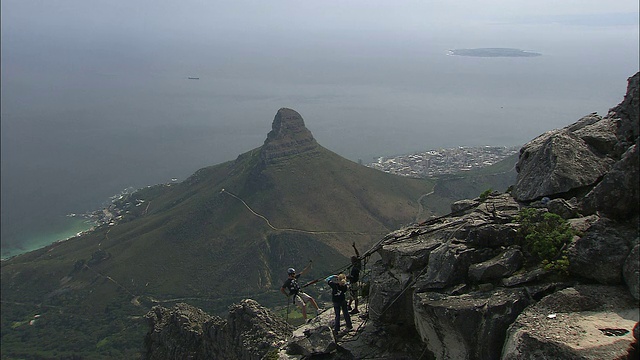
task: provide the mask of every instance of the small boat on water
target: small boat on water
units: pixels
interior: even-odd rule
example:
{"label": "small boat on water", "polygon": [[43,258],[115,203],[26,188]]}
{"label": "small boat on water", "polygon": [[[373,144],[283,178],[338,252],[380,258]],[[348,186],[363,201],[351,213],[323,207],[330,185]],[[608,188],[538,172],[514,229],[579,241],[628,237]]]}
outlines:
{"label": "small boat on water", "polygon": [[189,80],[198,80],[201,78],[197,77],[188,77]]}

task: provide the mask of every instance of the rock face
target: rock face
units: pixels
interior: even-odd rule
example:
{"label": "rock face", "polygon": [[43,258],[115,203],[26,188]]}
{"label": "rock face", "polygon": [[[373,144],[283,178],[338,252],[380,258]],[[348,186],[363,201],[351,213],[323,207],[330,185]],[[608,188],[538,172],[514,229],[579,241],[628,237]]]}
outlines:
{"label": "rock face", "polygon": [[635,143],[640,135],[639,126],[640,96],[640,77],[638,73],[629,78],[627,92],[622,102],[618,105],[610,110],[611,117],[619,119],[617,134],[619,142],[616,146],[616,153],[620,154],[624,153],[627,149]]}
{"label": "rock face", "polygon": [[516,167],[518,174],[516,186],[514,190],[516,198],[521,201],[531,201],[550,195],[554,197],[568,192],[573,189],[592,185],[610,169],[611,162],[604,159],[593,153],[586,142],[568,130],[564,129],[552,131],[544,134],[525,145],[520,152],[520,157]]}
{"label": "rock face", "polygon": [[523,289],[500,289],[495,291],[483,292],[474,292],[462,295],[452,296],[435,293],[422,293],[416,294],[415,303],[415,327],[429,350],[436,359],[495,359],[499,358],[505,333],[508,327],[516,318],[532,301]]}
{"label": "rock face", "polygon": [[636,238],[636,233],[626,227],[618,225],[610,220],[604,218],[597,221],[587,229],[584,235],[572,243],[568,251],[568,256],[570,263],[570,271],[575,274],[586,278],[594,280],[602,284],[621,284],[623,281],[622,265],[628,257],[632,246],[632,241]]}
{"label": "rock face", "polygon": [[[609,358],[623,354],[630,341],[628,336],[610,338],[598,329],[591,335],[598,336],[596,343],[576,345],[567,343],[577,339],[570,336],[553,339],[532,325],[528,331],[516,326],[505,336],[509,324],[526,323],[531,315],[541,320],[557,312],[552,318],[565,318],[560,312],[577,311],[570,316],[580,321],[581,330],[592,332],[604,317],[603,328],[621,328],[628,332],[637,321],[638,261],[632,250],[638,242],[638,208],[637,109],[628,108],[637,102],[638,74],[630,79],[626,99],[605,117],[592,114],[563,129],[547,132],[523,147],[518,165],[519,175],[513,194],[492,194],[485,200],[476,199],[456,202],[449,216],[395,232],[379,249],[381,260],[374,264],[369,313],[373,320],[382,323],[413,324],[431,358],[476,359],[518,358],[529,351],[533,358]],[[566,283],[553,283],[552,271],[533,267],[523,268],[525,257],[516,244],[518,211],[527,205],[560,214],[578,234],[568,248],[569,274],[563,278]],[[564,296],[576,290],[557,291],[582,281],[606,284],[593,291],[576,285],[580,296]],[[527,311],[529,304],[556,304],[558,298],[566,299],[565,306],[547,307],[544,314]],[[573,331],[572,325],[555,321],[562,326],[545,328],[553,334]],[[602,300],[600,296],[608,293],[625,300],[621,303]],[[614,304],[625,316],[610,315]],[[589,309],[600,312],[593,319],[585,312]],[[579,306],[574,310],[566,308],[572,304]],[[620,129],[630,129],[622,137]],[[527,344],[529,338],[537,339]]]}
{"label": "rock face", "polygon": [[615,219],[628,219],[638,214],[640,197],[638,188],[639,176],[639,164],[638,145],[634,144],[624,153],[621,160],[616,163],[611,171],[606,174],[602,180],[586,196],[583,202],[583,207],[586,213],[594,213],[598,210]]}
{"label": "rock face", "polygon": [[[637,213],[638,201],[638,152],[632,148],[638,142],[638,87],[639,77],[638,73],[630,78],[625,99],[617,106],[611,109],[608,115],[603,118],[593,114],[586,116],[575,123],[560,130],[556,130],[545,133],[527,144],[520,150],[520,158],[517,165],[518,176],[513,195],[520,201],[531,201],[547,196],[553,198],[596,185],[615,163],[620,161],[624,153],[627,159],[615,165],[621,171],[608,174],[611,179],[602,184],[602,189],[596,191],[589,203],[590,207],[599,210],[604,208],[613,210],[617,216],[626,216],[625,209],[630,208]],[[617,202],[624,203],[618,209],[607,206]],[[623,195],[620,190],[610,193],[614,188],[613,184],[617,184],[619,189],[626,189]]]}
{"label": "rock face", "polygon": [[522,359],[616,359],[626,355],[628,347],[633,340],[632,330],[639,317],[637,304],[623,288],[606,286],[583,285],[565,289],[548,296],[525,310],[509,328],[501,359],[505,360]]}
{"label": "rock face", "polygon": [[294,336],[289,342],[286,348],[286,353],[290,355],[295,355],[308,356],[329,354],[337,349],[337,346],[335,337],[330,326],[325,325],[321,325],[310,328],[304,331],[302,336]]}
{"label": "rock face", "polygon": [[151,328],[145,339],[145,359],[236,359],[257,360],[266,355],[269,350],[275,349],[282,345],[292,332],[292,327],[279,317],[253,300],[247,299],[238,304],[232,305],[226,321],[216,316],[210,316],[199,309],[184,303],[176,304],[172,310],[157,305],[145,316]]}
{"label": "rock face", "polygon": [[[625,100],[603,117],[591,114],[564,128],[546,133],[523,146],[518,164],[519,175],[512,194],[493,193],[486,197],[455,202],[451,214],[400,229],[388,235],[364,255],[365,260],[376,252],[381,258],[366,269],[370,287],[369,298],[361,300],[361,308],[369,310],[363,318],[355,318],[364,327],[346,340],[331,332],[332,311],[328,311],[293,333],[287,325],[251,300],[233,307],[226,321],[180,304],[172,310],[156,307],[147,315],[151,326],[146,342],[148,359],[173,358],[202,358],[257,359],[269,353],[269,358],[288,359],[312,358],[347,359],[370,357],[404,359],[612,359],[625,357],[633,339],[633,327],[638,328],[639,269],[638,204],[638,76],[630,78]],[[553,212],[565,219],[577,234],[565,250],[569,261],[568,274],[542,267],[519,241],[517,215],[524,207],[535,207],[544,212]],[[312,151],[316,144],[297,113],[288,109],[280,109],[261,155],[264,161],[278,161],[289,156],[289,144],[300,142],[306,151]]]}
{"label": "rock face", "polygon": [[147,319],[152,330],[147,335],[145,339],[146,352],[145,359],[167,359],[171,358],[198,359],[203,358],[204,352],[204,335],[205,324],[215,319],[199,309],[186,304],[178,304],[171,310],[156,305],[145,317]]}
{"label": "rock face", "polygon": [[511,275],[521,267],[523,263],[523,255],[519,248],[513,248],[507,250],[496,257],[484,262],[471,265],[468,270],[469,279],[473,282],[477,283],[482,282],[488,282],[506,277]]}
{"label": "rock face", "polygon": [[310,131],[306,128],[303,120],[300,114],[291,109],[285,108],[280,108],[275,116],[272,125],[272,130],[268,133],[260,154],[262,160],[266,163],[275,163],[279,159],[296,154],[314,150],[318,145]]}

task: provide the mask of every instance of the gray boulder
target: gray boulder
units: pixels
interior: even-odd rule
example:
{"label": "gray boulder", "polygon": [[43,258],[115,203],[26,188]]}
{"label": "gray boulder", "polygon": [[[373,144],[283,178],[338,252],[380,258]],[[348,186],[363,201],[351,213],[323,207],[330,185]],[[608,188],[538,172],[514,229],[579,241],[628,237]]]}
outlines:
{"label": "gray boulder", "polygon": [[431,289],[441,289],[461,283],[466,282],[468,270],[470,265],[476,263],[492,258],[494,254],[492,250],[471,248],[463,244],[454,244],[448,243],[442,245],[430,253],[428,269],[425,274],[418,277],[415,287],[417,291],[425,291]]}
{"label": "gray boulder", "polygon": [[577,200],[574,198],[570,201],[560,198],[549,201],[546,206],[549,211],[556,214],[560,216],[564,219],[569,219],[577,217],[579,214],[579,209],[577,205]]}
{"label": "gray boulder", "polygon": [[[516,167],[518,173],[517,182],[514,189],[514,197],[521,201],[531,201],[547,196],[553,198],[574,190],[596,185],[602,176],[608,172],[614,162],[638,142],[639,73],[636,73],[629,81],[625,98],[619,105],[611,109],[608,115],[602,118],[594,114],[584,117],[577,122],[562,129],[550,131],[525,144],[520,151],[520,157]],[[638,159],[636,150],[635,155],[627,155],[633,163],[625,164],[625,168],[629,168],[632,176],[629,180],[619,174],[609,176],[616,178],[611,182],[617,182],[619,188],[637,189],[637,173]],[[634,201],[636,214],[638,199],[636,190],[629,202]],[[608,190],[602,190],[601,198],[606,196]],[[614,194],[613,199],[626,200]],[[635,164],[635,179],[633,176]],[[624,215],[620,210],[619,215]]]}
{"label": "gray boulder", "polygon": [[337,349],[337,345],[332,331],[329,326],[325,325],[307,329],[302,336],[295,336],[288,342],[286,351],[288,355],[301,355],[306,357],[316,355],[329,354]]}
{"label": "gray boulder", "polygon": [[520,285],[539,280],[549,273],[550,271],[544,269],[544,268],[540,267],[523,273],[515,275],[505,278],[501,281],[502,285],[506,287],[511,287]]}
{"label": "gray boulder", "polygon": [[378,252],[381,257],[382,264],[387,267],[399,271],[410,273],[421,270],[427,265],[430,252],[440,246],[441,242],[437,239],[423,237],[418,235],[417,237],[393,244],[383,246]]}
{"label": "gray boulder", "polygon": [[486,261],[469,266],[468,273],[469,279],[474,282],[484,282],[491,281],[512,275],[515,272],[522,266],[523,260],[523,255],[519,248],[513,248],[505,251],[498,256]]}
{"label": "gray boulder", "polygon": [[479,226],[470,228],[467,236],[465,239],[466,242],[475,246],[488,247],[494,248],[497,247],[509,246],[516,243],[517,229],[513,224],[497,224],[487,223]]}
{"label": "gray boulder", "polygon": [[574,134],[584,140],[596,154],[606,155],[610,154],[614,151],[618,141],[616,134],[618,122],[615,120],[607,117],[597,122],[575,131]]}
{"label": "gray boulder", "polygon": [[623,155],[621,160],[616,163],[611,170],[603,178],[584,198],[582,207],[586,213],[594,213],[598,211],[609,217],[620,220],[627,220],[638,216],[640,207],[640,193],[639,186],[640,162],[637,143],[628,149]]}
{"label": "gray boulder", "polygon": [[489,220],[492,222],[504,224],[512,221],[521,209],[521,205],[509,194],[501,194],[495,195],[491,194],[484,202],[480,204],[472,215],[479,216],[484,219]]}
{"label": "gray boulder", "polygon": [[574,189],[592,185],[610,169],[610,160],[602,158],[593,153],[585,141],[571,132],[564,129],[547,132],[528,143],[520,150],[520,157],[516,167],[518,173],[517,180],[514,190],[514,197],[520,201],[532,201],[546,196],[553,197],[568,192]]}
{"label": "gray boulder", "polygon": [[584,116],[574,123],[566,127],[565,129],[569,131],[574,132],[596,123],[602,120],[602,116],[599,115],[595,112],[588,115]]}
{"label": "gray boulder", "polygon": [[413,276],[408,273],[395,271],[387,268],[379,261],[373,266],[369,302],[369,310],[371,318],[375,321],[411,324],[413,323],[412,312],[408,311],[412,306],[413,289],[408,289],[413,280]]}
{"label": "gray boulder", "polygon": [[464,211],[472,208],[478,205],[479,205],[479,201],[478,201],[471,199],[465,199],[454,202],[450,205],[451,211],[452,213],[456,213]]}
{"label": "gray boulder", "polygon": [[637,235],[634,231],[618,225],[610,220],[605,218],[601,218],[588,229],[585,234],[570,245],[567,252],[570,273],[586,278],[595,280],[603,284],[618,284],[622,283],[622,265],[627,258],[631,249],[631,242],[635,239]]}
{"label": "gray boulder", "polygon": [[490,292],[477,292],[456,296],[450,296],[438,293],[429,292],[416,294],[414,299],[415,327],[431,355],[437,359],[497,359],[500,355],[504,340],[504,335],[508,327],[525,308],[531,302],[522,289],[498,289]]}
{"label": "gray boulder", "polygon": [[600,219],[600,217],[596,215],[591,215],[587,216],[577,218],[568,219],[568,223],[571,228],[578,233],[584,234],[590,227]]}
{"label": "gray boulder", "polygon": [[588,285],[565,289],[547,296],[537,303],[525,309],[508,329],[501,359],[506,360],[560,359],[616,359],[626,355],[627,349],[633,339],[632,330],[640,315],[636,304],[624,288],[620,287],[596,285]]}

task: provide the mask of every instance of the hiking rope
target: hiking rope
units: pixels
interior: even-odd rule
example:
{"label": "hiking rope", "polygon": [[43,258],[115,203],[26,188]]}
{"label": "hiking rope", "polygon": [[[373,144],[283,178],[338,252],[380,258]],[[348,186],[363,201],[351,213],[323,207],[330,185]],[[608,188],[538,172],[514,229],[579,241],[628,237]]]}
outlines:
{"label": "hiking rope", "polygon": [[[300,288],[303,288],[317,283],[325,279],[326,279],[327,276],[324,276],[310,281],[301,286]],[[352,265],[350,264],[338,268],[329,275],[328,276],[338,274],[347,269]]]}

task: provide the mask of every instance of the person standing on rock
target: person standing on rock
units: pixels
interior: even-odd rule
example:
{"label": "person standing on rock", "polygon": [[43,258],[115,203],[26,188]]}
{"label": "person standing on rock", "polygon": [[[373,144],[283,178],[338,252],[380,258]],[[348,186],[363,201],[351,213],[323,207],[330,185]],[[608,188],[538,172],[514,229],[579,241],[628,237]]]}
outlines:
{"label": "person standing on rock", "polygon": [[282,286],[280,290],[282,293],[288,297],[293,297],[293,301],[301,310],[304,321],[307,322],[307,312],[306,305],[309,301],[315,308],[317,313],[319,308],[316,302],[312,297],[301,290],[298,280],[300,276],[307,272],[311,265],[311,261],[298,275],[294,268],[289,268],[287,272],[288,274],[288,278]]}
{"label": "person standing on rock", "polygon": [[[359,282],[361,267],[361,262],[359,253],[355,245],[354,241],[352,245],[355,251],[356,256],[351,256],[351,270],[349,275],[347,276],[347,280],[349,280],[350,284],[348,307],[350,314],[359,314],[358,306],[359,302],[358,297],[359,286]],[[354,301],[354,307],[352,311],[351,305]]]}
{"label": "person standing on rock", "polygon": [[340,314],[342,311],[346,325],[346,330],[349,331],[353,329],[347,306],[346,295],[347,291],[348,291],[346,275],[341,273],[342,274],[329,276],[326,280],[332,291],[332,299],[335,315],[334,330],[336,335],[338,335],[340,330]]}

